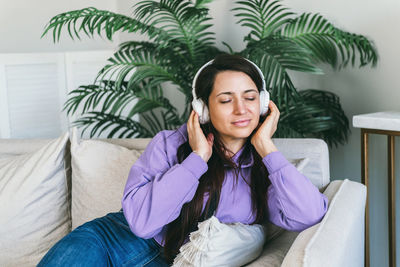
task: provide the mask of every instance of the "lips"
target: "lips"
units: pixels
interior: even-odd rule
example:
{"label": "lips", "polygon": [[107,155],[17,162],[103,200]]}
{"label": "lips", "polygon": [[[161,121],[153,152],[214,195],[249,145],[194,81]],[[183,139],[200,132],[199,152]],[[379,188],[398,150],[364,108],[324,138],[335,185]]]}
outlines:
{"label": "lips", "polygon": [[239,120],[231,123],[234,125],[240,127],[244,127],[248,125],[249,125],[250,121],[250,119],[242,119],[244,120]]}

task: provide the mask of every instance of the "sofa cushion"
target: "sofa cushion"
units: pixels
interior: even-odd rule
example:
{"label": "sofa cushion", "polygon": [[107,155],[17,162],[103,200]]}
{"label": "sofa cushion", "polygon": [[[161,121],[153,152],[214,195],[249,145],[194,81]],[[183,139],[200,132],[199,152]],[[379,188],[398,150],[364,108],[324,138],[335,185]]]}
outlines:
{"label": "sofa cushion", "polygon": [[312,183],[320,189],[324,188],[330,181],[329,166],[329,153],[327,144],[322,140],[318,139],[296,138],[275,138],[273,140],[279,151],[287,158],[309,158],[309,163],[304,168],[302,172]]}
{"label": "sofa cushion", "polygon": [[110,212],[115,212],[121,209],[121,201],[125,184],[132,164],[138,159],[141,151],[131,150],[121,146],[97,140],[79,140],[76,129],[74,128],[71,135],[71,154],[72,176],[72,208],[71,212],[72,218],[72,229],[88,221],[105,215]]}
{"label": "sofa cushion", "polygon": [[71,229],[69,213],[69,198],[67,186],[68,184],[66,171],[68,167],[65,158],[68,133],[59,138],[45,143],[36,151],[30,153],[0,158],[0,266],[35,266],[51,246],[68,233]]}
{"label": "sofa cushion", "polygon": [[[321,224],[319,223],[299,233],[283,230],[275,237],[266,243],[262,255],[253,262],[247,265],[249,267],[268,266],[272,267],[287,266],[289,267],[294,266],[300,266],[299,263],[303,262],[304,254],[304,249],[317,231]],[[342,181],[333,181],[329,185],[323,193],[326,195],[330,203],[342,184]]]}
{"label": "sofa cushion", "polygon": [[[362,240],[364,237],[364,221],[366,197],[366,188],[363,184],[345,179],[340,186],[331,202],[330,207],[315,234],[306,246],[304,256],[304,262],[305,266],[321,266],[322,263],[326,266],[353,266],[362,265],[364,254],[364,242],[349,243],[348,240]],[[331,259],[327,265],[326,260],[328,257]],[[329,242],[334,239],[336,242]]]}
{"label": "sofa cushion", "polygon": [[[305,252],[305,248],[312,238],[316,233],[318,228],[320,227],[321,223],[319,223],[301,232],[293,243],[292,247],[290,248],[290,252],[288,255],[283,261],[282,266],[291,266],[299,262],[303,262]],[[338,180],[330,183],[328,187],[324,192],[324,195],[326,195],[329,201],[329,206],[331,206],[331,202],[333,198],[342,186],[343,182],[342,180]]]}
{"label": "sofa cushion", "polygon": [[[280,267],[284,258],[291,246],[293,242],[299,234],[298,232],[293,232],[285,230],[279,235],[279,238],[276,238],[271,241],[266,243],[263,250],[261,255],[257,259],[250,263],[244,266],[249,267],[260,267],[264,266],[273,267]],[[297,265],[292,265],[293,267],[296,266]]]}
{"label": "sofa cushion", "polygon": [[180,252],[174,260],[173,267],[208,267],[214,266],[218,267],[222,266],[237,267],[242,266],[258,257],[262,251],[265,239],[265,235],[263,226],[257,224],[249,225],[238,223],[229,224],[221,223],[214,215],[208,219],[197,224],[199,229],[189,234],[190,241],[180,248]]}
{"label": "sofa cushion", "polygon": [[[342,260],[346,259],[348,266],[357,266],[363,257],[363,247],[346,247],[347,240],[354,240],[364,235],[364,227],[357,222],[363,221],[365,201],[366,199],[366,190],[365,186],[359,183],[346,179],[331,182],[324,193],[329,198],[329,209],[321,222],[301,232],[297,238],[293,243],[281,266],[327,266],[325,259],[328,258],[337,260],[337,262],[329,261],[329,266],[345,266]],[[335,239],[335,244],[329,241]],[[358,219],[354,220],[355,215]]]}

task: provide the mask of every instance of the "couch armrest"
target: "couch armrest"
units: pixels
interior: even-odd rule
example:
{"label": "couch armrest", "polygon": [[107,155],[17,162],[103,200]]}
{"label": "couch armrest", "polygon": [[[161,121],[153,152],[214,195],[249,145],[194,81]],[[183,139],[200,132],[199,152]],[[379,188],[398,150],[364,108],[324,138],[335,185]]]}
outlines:
{"label": "couch armrest", "polygon": [[314,267],[325,266],[353,266],[364,266],[364,238],[365,220],[366,188],[363,184],[346,179],[342,181],[332,181],[324,193],[330,199],[328,211],[321,222],[301,232],[297,237],[290,248],[283,261],[281,266],[285,267],[292,266]]}

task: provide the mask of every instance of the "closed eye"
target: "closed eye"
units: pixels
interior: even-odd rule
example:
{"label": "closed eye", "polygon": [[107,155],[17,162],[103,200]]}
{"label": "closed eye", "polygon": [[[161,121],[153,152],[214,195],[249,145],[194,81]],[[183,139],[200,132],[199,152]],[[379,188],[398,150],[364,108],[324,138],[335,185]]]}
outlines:
{"label": "closed eye", "polygon": [[[231,102],[231,100],[223,100],[225,101],[221,101],[219,102],[223,104]],[[253,97],[250,97],[252,98],[244,98],[249,101],[253,101],[257,98]]]}

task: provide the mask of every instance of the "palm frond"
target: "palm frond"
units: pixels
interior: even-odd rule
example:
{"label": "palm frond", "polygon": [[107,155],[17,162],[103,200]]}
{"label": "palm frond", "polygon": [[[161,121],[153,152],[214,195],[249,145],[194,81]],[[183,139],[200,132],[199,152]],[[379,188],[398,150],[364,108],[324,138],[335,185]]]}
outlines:
{"label": "palm frond", "polygon": [[115,86],[115,81],[103,81],[101,84],[82,85],[78,88],[73,90],[68,94],[69,96],[68,100],[64,104],[64,110],[66,110],[68,115],[73,114],[77,112],[79,106],[81,106],[80,113],[81,114],[88,112],[90,110],[94,110],[102,104],[101,110],[108,110],[110,107],[112,113],[116,113],[123,108],[123,106],[130,102],[134,100],[134,95],[131,93],[126,91],[126,82],[121,86],[119,91]]}
{"label": "palm frond", "polygon": [[289,70],[311,73],[316,74],[323,74],[323,70],[316,66],[315,62],[313,60],[313,55],[311,51],[299,45],[291,39],[287,38],[274,36],[270,36],[258,41],[249,43],[244,51],[251,57],[256,58],[261,55],[265,54],[269,55],[279,62],[282,67]]}
{"label": "palm frond", "polygon": [[[292,39],[296,42],[312,51],[316,60],[330,64],[334,68],[339,68],[347,66],[350,62],[353,67],[356,63],[357,55],[359,55],[360,67],[370,64],[375,67],[377,61],[377,53],[373,44],[364,36],[358,35],[343,31],[333,26],[329,21],[319,14],[304,13],[293,20],[284,27],[280,33],[281,35]],[[341,62],[339,65],[339,57]]]}
{"label": "palm frond", "polygon": [[131,117],[139,113],[144,113],[152,110],[158,108],[162,108],[168,110],[172,110],[176,115],[177,109],[172,105],[168,99],[163,96],[162,88],[158,86],[157,88],[150,87],[145,85],[146,86],[141,86],[140,90],[136,90],[135,94],[138,99],[138,102],[132,108],[129,112],[128,117]]}
{"label": "palm frond", "polygon": [[355,66],[358,59],[360,62],[359,67],[362,67],[371,64],[374,68],[377,64],[378,56],[377,51],[373,43],[364,36],[343,31],[334,27],[334,34],[335,40],[339,50],[342,57],[342,63],[339,68],[345,67],[351,63],[351,66]]}
{"label": "palm frond", "polygon": [[275,36],[270,36],[260,40],[249,43],[247,46],[240,54],[256,63],[264,73],[267,91],[269,89],[272,98],[277,104],[281,108],[283,103],[298,95],[296,90],[292,83],[286,70],[292,70],[317,74],[321,74],[323,73],[321,69],[315,66],[312,60],[312,55],[310,51],[302,47],[292,40]]}
{"label": "palm frond", "polygon": [[159,132],[166,129],[175,129],[179,126],[185,122],[186,121],[183,121],[179,120],[179,116],[175,109],[169,109],[165,111],[157,109],[155,110],[153,109],[145,113],[141,113],[141,117],[143,121],[142,125],[146,125],[149,129],[149,131],[153,134],[151,135],[155,135]]}
{"label": "palm frond", "polygon": [[169,36],[179,40],[184,43],[188,52],[190,61],[196,61],[197,54],[202,52],[203,47],[214,45],[215,36],[213,32],[207,31],[211,24],[206,24],[211,18],[207,16],[208,14],[208,9],[203,6],[205,5],[193,5],[192,1],[184,0],[169,0],[153,1],[149,0],[140,2],[136,5],[135,16],[136,18],[145,24],[155,26],[161,25],[159,28],[167,32]]}
{"label": "palm frond", "polygon": [[205,7],[205,6],[213,1],[214,0],[196,0],[195,4],[193,5],[197,8],[201,8]]}
{"label": "palm frond", "polygon": [[[290,122],[284,120],[280,120],[276,131],[274,134],[274,138],[302,138],[306,137],[302,133],[297,131],[290,123]],[[285,112],[280,113],[283,114],[285,114]]]}
{"label": "palm frond", "polygon": [[90,137],[99,136],[106,130],[109,129],[111,130],[107,137],[108,138],[114,137],[121,138],[145,138],[154,136],[151,132],[138,122],[126,117],[122,116],[118,116],[110,114],[104,112],[100,112],[92,111],[94,112],[89,112],[84,116],[77,120],[73,122],[73,125],[83,129],[82,135],[90,128]]}
{"label": "palm frond", "polygon": [[241,18],[238,23],[251,29],[250,34],[244,39],[249,41],[254,40],[260,40],[266,38],[272,34],[284,25],[290,21],[290,16],[295,13],[288,11],[288,8],[284,7],[280,4],[281,0],[276,0],[272,1],[268,0],[249,0],[245,1],[236,1],[237,7],[231,10],[237,12],[234,16]]}
{"label": "palm frond", "polygon": [[149,87],[144,84],[141,89],[135,93],[138,98],[138,101],[133,108],[129,111],[128,117],[132,117],[136,114],[140,114],[149,127],[151,132],[155,135],[160,131],[166,129],[174,129],[179,126],[187,120],[182,120],[179,116],[178,110],[172,105],[168,99],[163,96],[163,91],[161,87],[153,88]]}
{"label": "palm frond", "polygon": [[[330,146],[334,145],[343,144],[347,141],[347,137],[350,131],[349,122],[340,104],[339,97],[333,93],[325,91],[312,89],[299,91],[302,100],[289,108],[289,112],[281,112],[280,123],[287,128],[291,128],[293,132],[298,133],[304,137],[320,138],[325,140]],[[278,129],[277,136],[283,136],[284,132],[280,132],[283,130]],[[296,137],[290,135],[286,137]],[[284,128],[283,131],[288,131]]]}
{"label": "palm frond", "polygon": [[165,111],[161,111],[161,117],[163,121],[163,129],[167,129],[170,130],[175,129],[187,121],[187,119],[182,119],[177,112],[173,109],[168,109]]}
{"label": "palm frond", "polygon": [[[119,49],[119,53],[130,53],[130,51],[134,51],[137,53],[140,51],[147,51],[152,54],[155,54],[156,58],[161,58],[170,66],[174,67],[170,70],[179,82],[179,86],[183,88],[190,88],[191,81],[192,77],[191,78],[189,74],[193,72],[195,67],[193,62],[187,62],[189,56],[187,52],[184,47],[184,44],[175,39],[168,42],[167,46],[159,45],[161,44],[139,41],[131,41],[125,42],[121,44]],[[204,55],[207,55],[207,59],[201,60],[203,59],[203,54],[198,57],[202,63],[209,58],[208,57],[212,57],[220,52],[212,46],[204,48]],[[188,90],[185,95],[191,94]]]}
{"label": "palm frond", "polygon": [[181,82],[174,73],[180,70],[170,65],[171,50],[170,49],[168,58],[163,57],[164,53],[160,52],[161,50],[154,45],[149,45],[141,48],[119,50],[108,60],[109,62],[99,73],[96,79],[96,81],[100,82],[104,80],[109,80],[111,76],[115,81],[116,88],[119,88],[123,82],[128,82],[127,87],[128,88],[136,87],[140,82],[150,77],[152,82],[147,85],[154,88],[164,82],[171,82],[181,88]]}
{"label": "palm frond", "polygon": [[110,40],[112,40],[112,36],[118,31],[125,32],[137,32],[146,33],[151,39],[156,37],[161,40],[166,38],[168,35],[162,30],[152,26],[143,23],[137,20],[124,15],[114,13],[109,11],[99,10],[93,7],[92,7],[66,12],[53,17],[45,27],[42,37],[52,30],[53,32],[53,42],[59,42],[61,34],[63,28],[66,27],[69,35],[72,39],[76,38],[80,39],[80,32],[82,35],[82,32],[89,37],[92,37],[96,34],[101,36],[101,35],[104,30],[106,37]]}
{"label": "palm frond", "polygon": [[[119,119],[131,118],[138,113],[149,124],[146,128],[142,123],[134,122],[129,123],[134,124],[136,128],[142,125],[146,130],[140,133],[140,138],[144,134],[152,136],[163,129],[171,129],[176,127],[183,123],[180,119],[177,109],[163,95],[161,87],[155,88],[148,87],[148,82],[142,81],[139,87],[134,90],[127,90],[126,87],[122,90],[107,90],[96,85],[82,86],[70,93],[75,93],[75,96],[69,98],[65,108],[70,110],[75,109],[81,104],[84,106],[81,112],[84,116],[76,121],[77,125],[81,126],[85,125],[86,128],[92,128],[91,135],[102,133],[112,125],[106,122],[106,118],[113,118],[113,123]],[[155,115],[154,110],[159,108],[162,120],[162,124],[158,119],[152,119]],[[109,134],[114,134],[122,129],[124,125],[119,122],[119,126],[114,128]],[[134,101],[137,103],[128,111],[127,106]],[[90,110],[94,110],[98,105],[101,111],[89,112]],[[128,135],[128,131],[123,131],[123,135]],[[92,115],[100,114],[99,118]],[[121,113],[128,114],[127,116],[122,116]],[[115,85],[111,88],[116,88]],[[111,84],[105,84],[108,86]]]}

